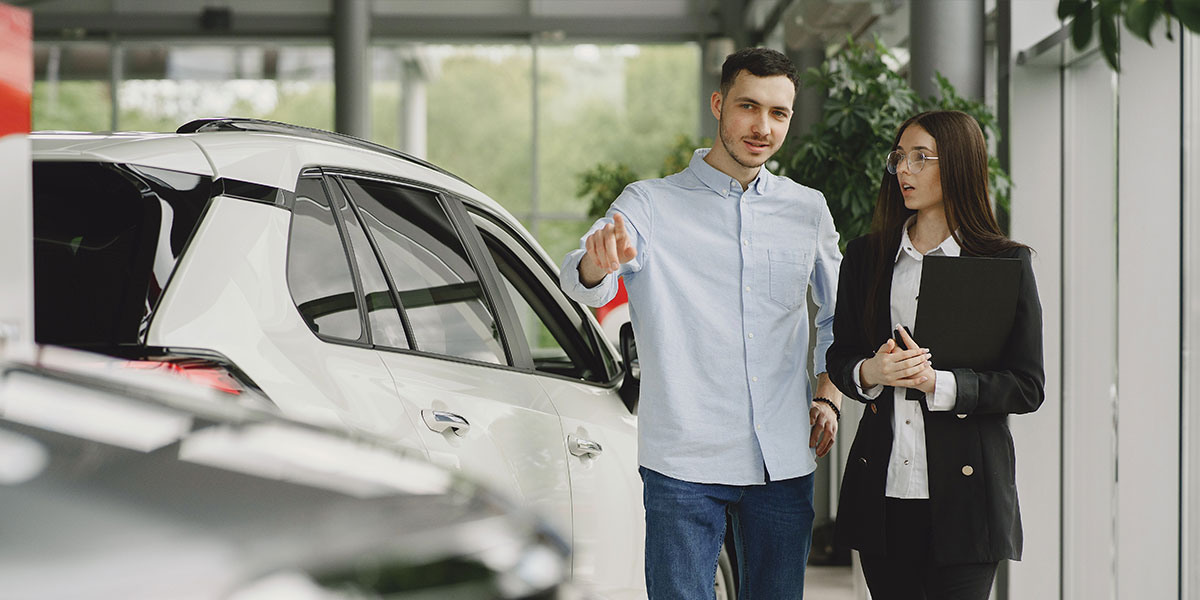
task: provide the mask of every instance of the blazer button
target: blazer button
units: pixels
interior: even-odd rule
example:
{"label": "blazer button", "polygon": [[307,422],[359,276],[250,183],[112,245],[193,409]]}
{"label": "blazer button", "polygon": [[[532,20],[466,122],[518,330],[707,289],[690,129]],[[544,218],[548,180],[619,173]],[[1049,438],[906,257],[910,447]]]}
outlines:
{"label": "blazer button", "polygon": [[965,419],[967,415],[963,414],[959,414],[958,413],[957,418],[961,419]]}
{"label": "blazer button", "polygon": [[964,476],[971,476],[974,471],[973,467],[969,465],[964,465],[961,470]]}
{"label": "blazer button", "polygon": [[868,463],[867,462],[867,459],[864,457],[860,457],[861,462],[864,464]]}
{"label": "blazer button", "polygon": [[870,405],[870,410],[871,408],[872,413],[877,413],[878,409],[875,403],[872,402]]}

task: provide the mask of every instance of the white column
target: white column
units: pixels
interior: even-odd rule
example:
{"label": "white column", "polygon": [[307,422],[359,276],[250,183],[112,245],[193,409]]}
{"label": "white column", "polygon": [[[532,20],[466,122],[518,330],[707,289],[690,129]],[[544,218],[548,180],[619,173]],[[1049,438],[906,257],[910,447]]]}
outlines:
{"label": "white column", "polygon": [[401,64],[402,126],[402,134],[401,149],[409,154],[424,159],[427,154],[427,93],[426,75],[419,62],[417,57],[411,56],[404,59]]}

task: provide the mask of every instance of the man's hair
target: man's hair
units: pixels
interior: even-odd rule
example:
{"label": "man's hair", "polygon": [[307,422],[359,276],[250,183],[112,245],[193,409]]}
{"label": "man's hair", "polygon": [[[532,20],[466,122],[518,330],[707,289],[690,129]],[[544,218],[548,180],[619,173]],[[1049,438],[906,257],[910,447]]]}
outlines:
{"label": "man's hair", "polygon": [[757,77],[786,76],[793,84],[797,91],[799,87],[799,77],[793,64],[787,56],[775,50],[767,48],[746,48],[729,55],[723,63],[720,89],[721,95],[726,95],[732,86],[739,72],[744,70]]}

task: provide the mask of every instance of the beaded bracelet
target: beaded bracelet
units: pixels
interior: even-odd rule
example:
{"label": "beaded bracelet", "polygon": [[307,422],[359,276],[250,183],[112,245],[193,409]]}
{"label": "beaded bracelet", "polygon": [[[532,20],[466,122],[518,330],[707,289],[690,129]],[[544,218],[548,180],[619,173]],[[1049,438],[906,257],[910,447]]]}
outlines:
{"label": "beaded bracelet", "polygon": [[836,405],[832,401],[827,398],[821,397],[814,397],[812,401],[815,403],[819,402],[826,404],[835,412],[836,420],[840,421],[840,411]]}

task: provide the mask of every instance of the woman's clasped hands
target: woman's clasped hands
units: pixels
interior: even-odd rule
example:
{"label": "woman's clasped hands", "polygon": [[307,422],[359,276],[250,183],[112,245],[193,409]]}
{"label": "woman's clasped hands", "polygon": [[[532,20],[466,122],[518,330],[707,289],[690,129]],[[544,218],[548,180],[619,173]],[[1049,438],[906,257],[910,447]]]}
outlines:
{"label": "woman's clasped hands", "polygon": [[871,358],[864,361],[861,365],[859,375],[863,388],[868,389],[879,385],[917,389],[929,394],[933,393],[936,380],[936,374],[932,367],[930,349],[922,348],[914,341],[905,328],[897,325],[896,329],[905,345],[902,350],[893,339],[886,340]]}

